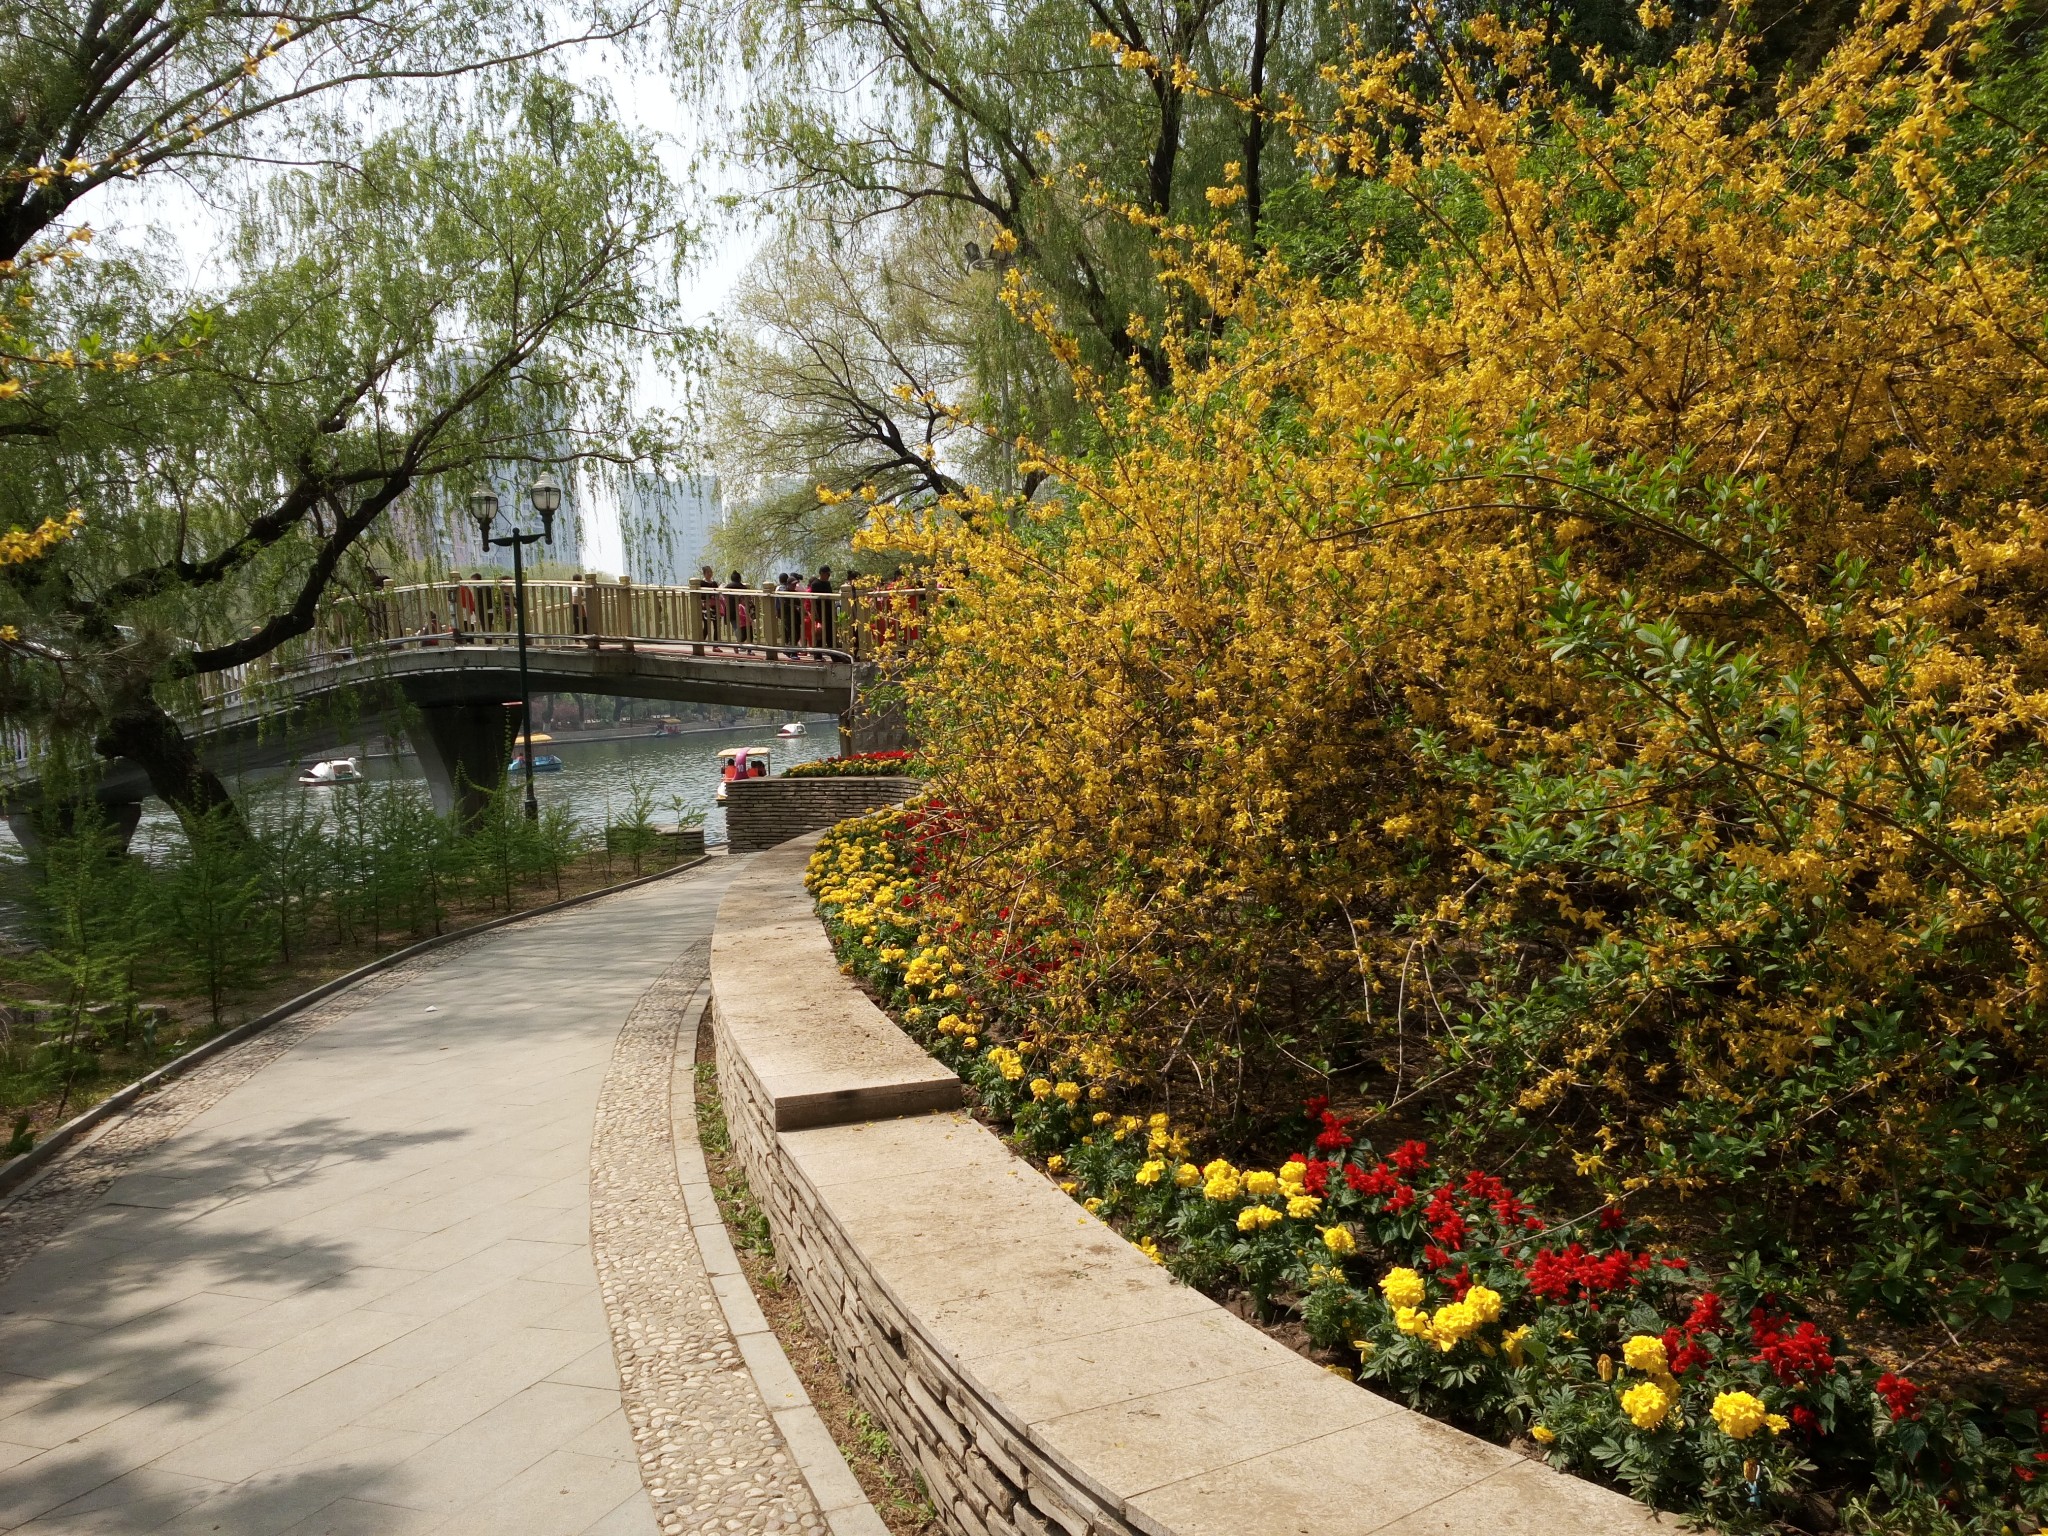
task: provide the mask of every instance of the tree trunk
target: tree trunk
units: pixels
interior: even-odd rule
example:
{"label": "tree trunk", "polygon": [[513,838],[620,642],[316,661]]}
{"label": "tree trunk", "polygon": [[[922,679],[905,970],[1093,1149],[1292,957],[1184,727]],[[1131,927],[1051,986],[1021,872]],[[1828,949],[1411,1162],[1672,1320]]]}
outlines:
{"label": "tree trunk", "polygon": [[224,823],[236,834],[247,834],[240,813],[222,780],[204,764],[180,726],[147,692],[124,698],[111,713],[94,746],[106,759],[128,757],[144,769],[154,793],[175,811],[189,835],[205,822]]}

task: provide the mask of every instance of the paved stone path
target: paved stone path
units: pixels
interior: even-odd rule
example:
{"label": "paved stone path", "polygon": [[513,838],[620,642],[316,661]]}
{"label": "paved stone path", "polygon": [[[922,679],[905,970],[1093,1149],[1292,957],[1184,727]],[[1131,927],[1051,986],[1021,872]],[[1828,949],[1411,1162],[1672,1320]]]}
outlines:
{"label": "paved stone path", "polygon": [[[154,1099],[0,1218],[0,1531],[411,1536],[412,1532],[614,1536],[761,1528],[768,1512],[797,1529],[817,1522],[729,1348],[717,1363],[735,1424],[707,1420],[675,1395],[704,1373],[668,1371],[628,1392],[643,1431],[636,1447],[612,1339],[626,1295],[613,1276],[602,1293],[591,1241],[594,1127],[602,1222],[597,1251],[640,1256],[626,1292],[658,1288],[647,1232],[610,1236],[613,1225],[674,1199],[675,1167],[599,1121],[599,1098],[659,1077],[645,1032],[621,1031],[645,993],[674,1013],[709,933],[728,870],[716,865],[433,954],[239,1050]],[[711,1460],[744,1461],[754,1487],[795,1479],[795,1492],[764,1491],[703,1519],[674,1495],[650,1503],[641,1475],[679,1442],[675,1427],[722,1442]],[[663,1251],[687,1269],[697,1254],[686,1232]]]}

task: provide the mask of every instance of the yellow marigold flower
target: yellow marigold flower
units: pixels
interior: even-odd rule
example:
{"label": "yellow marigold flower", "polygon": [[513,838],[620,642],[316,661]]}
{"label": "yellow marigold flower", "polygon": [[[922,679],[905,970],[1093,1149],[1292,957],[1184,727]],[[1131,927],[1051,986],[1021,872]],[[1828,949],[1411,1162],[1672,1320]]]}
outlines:
{"label": "yellow marigold flower", "polygon": [[1289,1195],[1287,1200],[1286,1213],[1288,1217],[1296,1219],[1309,1219],[1316,1215],[1322,1203],[1321,1198],[1304,1194]]}
{"label": "yellow marigold flower", "polygon": [[1169,1118],[1164,1112],[1152,1114],[1146,1124],[1151,1131],[1166,1131],[1169,1127]]}
{"label": "yellow marigold flower", "polygon": [[991,1047],[987,1055],[989,1062],[996,1067],[1005,1080],[1014,1082],[1022,1078],[1024,1069],[1020,1055],[1013,1049],[1001,1046]]}
{"label": "yellow marigold flower", "polygon": [[1497,1322],[1501,1315],[1503,1301],[1501,1295],[1496,1291],[1484,1286],[1474,1285],[1467,1292],[1465,1301],[1472,1306],[1483,1323]]}
{"label": "yellow marigold flower", "polygon": [[1069,1081],[1061,1081],[1055,1085],[1053,1092],[1062,1102],[1070,1106],[1076,1103],[1082,1094],[1079,1084]]}
{"label": "yellow marigold flower", "polygon": [[1524,1343],[1533,1331],[1529,1325],[1525,1324],[1503,1333],[1501,1342],[1502,1350],[1507,1357],[1511,1366],[1518,1369],[1524,1365],[1525,1359]]}
{"label": "yellow marigold flower", "polygon": [[1146,1162],[1137,1170],[1134,1176],[1136,1182],[1143,1187],[1157,1184],[1165,1174],[1166,1166],[1162,1160],[1153,1159]]}
{"label": "yellow marigold flower", "polygon": [[1071,1195],[1075,1193],[1079,1187],[1078,1181],[1062,1181],[1059,1186],[1062,1192],[1066,1194]]}
{"label": "yellow marigold flower", "polygon": [[1633,1424],[1639,1429],[1654,1430],[1660,1427],[1668,1417],[1672,1406],[1672,1399],[1660,1385],[1653,1381],[1641,1381],[1621,1394],[1621,1406]]}
{"label": "yellow marigold flower", "polygon": [[1047,1158],[1047,1164],[1048,1171],[1056,1173],[1062,1170],[1065,1166],[1065,1158],[1060,1154],[1053,1154]]}
{"label": "yellow marigold flower", "polygon": [[1597,1366],[1598,1373],[1603,1383],[1612,1382],[1616,1370],[1611,1355],[1603,1353],[1598,1357]]}
{"label": "yellow marigold flower", "polygon": [[1659,1337],[1637,1333],[1623,1344],[1623,1359],[1628,1368],[1654,1376],[1668,1374],[1668,1363],[1664,1344]]}
{"label": "yellow marigold flower", "polygon": [[1037,1101],[1042,1101],[1051,1096],[1053,1089],[1051,1082],[1043,1078],[1035,1078],[1029,1085],[1032,1098]]}
{"label": "yellow marigold flower", "polygon": [[1394,1311],[1394,1322],[1400,1332],[1410,1335],[1427,1335],[1430,1330],[1430,1316],[1418,1307],[1406,1306],[1397,1306]]}
{"label": "yellow marigold flower", "polygon": [[1415,1270],[1405,1267],[1397,1267],[1389,1270],[1379,1283],[1379,1289],[1390,1306],[1399,1309],[1420,1307],[1426,1293],[1423,1280]]}
{"label": "yellow marigold flower", "polygon": [[1141,1252],[1155,1264],[1164,1264],[1164,1256],[1153,1239],[1149,1236],[1142,1239],[1138,1245]]}
{"label": "yellow marigold flower", "polygon": [[1724,1434],[1735,1440],[1745,1440],[1767,1424],[1769,1415],[1762,1400],[1753,1394],[1745,1391],[1719,1392],[1711,1408],[1711,1415]]}
{"label": "yellow marigold flower", "polygon": [[1280,1185],[1278,1178],[1272,1172],[1263,1170],[1253,1170],[1245,1173],[1243,1177],[1243,1183],[1247,1192],[1256,1197],[1270,1196],[1278,1192]]}
{"label": "yellow marigold flower", "polygon": [[1348,1228],[1341,1226],[1332,1226],[1321,1230],[1322,1241],[1327,1250],[1340,1257],[1348,1256],[1355,1253],[1357,1247],[1355,1238]]}
{"label": "yellow marigold flower", "polygon": [[1458,1342],[1472,1335],[1480,1325],[1478,1313],[1468,1301],[1453,1301],[1439,1308],[1431,1319],[1431,1332],[1440,1348],[1447,1352]]}
{"label": "yellow marigold flower", "polygon": [[1097,1197],[1090,1197],[1084,1201],[1084,1208],[1091,1213],[1097,1212],[1100,1208],[1102,1203],[1101,1199]]}
{"label": "yellow marigold flower", "polygon": [[1242,1232],[1255,1232],[1263,1230],[1279,1222],[1282,1218],[1280,1213],[1271,1207],[1256,1204],[1247,1206],[1238,1214],[1237,1227]]}
{"label": "yellow marigold flower", "polygon": [[1773,1434],[1781,1433],[1790,1427],[1790,1420],[1783,1415],[1769,1414],[1766,1418],[1766,1425]]}
{"label": "yellow marigold flower", "polygon": [[1203,1181],[1201,1171],[1195,1164],[1183,1162],[1176,1167],[1174,1175],[1176,1185],[1183,1188],[1191,1187]]}
{"label": "yellow marigold flower", "polygon": [[1298,1160],[1291,1159],[1278,1170],[1278,1176],[1282,1186],[1290,1190],[1298,1190],[1304,1186],[1306,1166]]}
{"label": "yellow marigold flower", "polygon": [[1099,1126],[1109,1123],[1112,1117],[1107,1111],[1097,1111],[1092,1117],[1092,1124]]}
{"label": "yellow marigold flower", "polygon": [[1209,1179],[1204,1183],[1203,1194],[1206,1199],[1216,1202],[1229,1202],[1237,1200],[1241,1194],[1241,1182],[1233,1176],[1226,1179]]}
{"label": "yellow marigold flower", "polygon": [[1543,1424],[1538,1423],[1531,1426],[1530,1435],[1537,1443],[1548,1446],[1555,1443],[1557,1437],[1555,1433]]}

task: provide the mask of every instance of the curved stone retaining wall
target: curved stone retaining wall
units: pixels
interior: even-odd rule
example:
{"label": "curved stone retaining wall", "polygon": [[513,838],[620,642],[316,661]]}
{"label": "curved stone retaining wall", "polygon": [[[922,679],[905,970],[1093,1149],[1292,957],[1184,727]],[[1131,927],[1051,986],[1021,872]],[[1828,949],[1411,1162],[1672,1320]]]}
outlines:
{"label": "curved stone retaining wall", "polygon": [[798,835],[822,830],[861,813],[907,800],[920,788],[920,781],[910,777],[821,776],[817,777],[778,777],[738,781],[727,786],[726,821],[731,852],[744,853],[770,848]]}
{"label": "curved stone retaining wall", "polygon": [[841,976],[801,879],[814,836],[765,854],[733,881],[720,912],[711,955],[718,1072],[735,1143],[773,1227],[777,1249],[867,1404],[921,1470],[949,1528],[962,1536],[1361,1536],[1484,1531],[1493,1536],[1635,1536],[1660,1523],[1645,1507],[1407,1410],[1320,1369],[1163,1272],[957,1108],[961,1085]]}

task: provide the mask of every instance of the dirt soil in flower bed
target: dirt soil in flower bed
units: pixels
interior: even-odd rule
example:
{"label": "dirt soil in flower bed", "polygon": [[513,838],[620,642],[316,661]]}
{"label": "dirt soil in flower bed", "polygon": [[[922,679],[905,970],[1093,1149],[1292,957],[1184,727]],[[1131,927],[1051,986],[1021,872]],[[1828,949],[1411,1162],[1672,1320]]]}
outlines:
{"label": "dirt soil in flower bed", "polygon": [[[0,1130],[2,1144],[25,1113],[30,1131],[38,1141],[54,1128],[213,1037],[252,1020],[321,983],[435,935],[411,932],[384,935],[376,942],[340,943],[331,937],[309,938],[289,962],[270,965],[258,984],[231,992],[216,1023],[203,996],[138,999],[137,1013],[155,1012],[160,1019],[152,1047],[105,1047],[98,1053],[98,1070],[74,1078],[67,1096],[60,1087],[34,1102],[7,1107]],[[523,912],[635,878],[632,862],[599,850],[563,867],[560,880],[513,889],[510,912]],[[508,914],[503,904],[450,904],[437,931],[445,933]],[[639,874],[649,874],[665,867],[658,859],[642,859]]]}
{"label": "dirt soil in flower bed", "polygon": [[809,1316],[798,1287],[787,1282],[779,1270],[768,1225],[733,1151],[713,1068],[713,1044],[707,1016],[696,1035],[695,1072],[697,1122],[711,1183],[741,1264],[760,1307],[809,1397],[869,1500],[893,1536],[935,1536],[943,1530],[920,1477],[904,1460],[886,1431],[858,1402],[835,1355]]}

